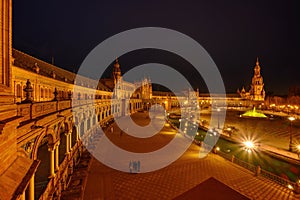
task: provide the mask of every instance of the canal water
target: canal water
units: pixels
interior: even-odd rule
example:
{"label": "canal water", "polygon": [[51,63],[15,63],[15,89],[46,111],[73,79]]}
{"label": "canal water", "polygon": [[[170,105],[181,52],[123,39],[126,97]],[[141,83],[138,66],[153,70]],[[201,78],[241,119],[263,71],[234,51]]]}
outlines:
{"label": "canal water", "polygon": [[[277,175],[285,179],[295,182],[300,178],[300,165],[290,163],[287,161],[260,151],[255,149],[251,151],[246,151],[243,144],[231,141],[225,139],[220,137],[216,143],[216,147],[219,147],[220,151],[230,156],[234,155],[236,159],[237,158],[250,164],[257,166],[259,165],[262,169]],[[189,126],[192,124],[187,124],[183,121],[179,122],[179,119],[169,119],[170,122],[178,128],[185,131],[187,135],[194,136],[190,134],[192,133],[196,133],[192,130],[186,129],[183,127],[185,123],[187,127],[192,127],[193,130],[193,126]],[[203,141],[207,134],[205,130],[198,128],[197,133],[195,136],[195,141]]]}

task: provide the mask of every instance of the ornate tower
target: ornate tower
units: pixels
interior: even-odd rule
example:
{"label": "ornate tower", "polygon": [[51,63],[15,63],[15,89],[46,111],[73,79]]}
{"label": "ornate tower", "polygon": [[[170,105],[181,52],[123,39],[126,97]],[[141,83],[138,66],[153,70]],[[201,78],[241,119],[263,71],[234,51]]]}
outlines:
{"label": "ornate tower", "polygon": [[254,68],[254,75],[252,79],[252,81],[250,93],[254,101],[264,101],[265,95],[263,79],[262,75],[261,77],[259,62],[257,57],[256,66]]}
{"label": "ornate tower", "polygon": [[113,70],[112,74],[113,76],[115,86],[116,85],[118,81],[122,78],[120,66],[118,62],[118,58],[116,58],[116,59]]}
{"label": "ornate tower", "polygon": [[113,82],[114,92],[113,96],[117,98],[123,98],[122,87],[122,76],[121,72],[120,65],[118,62],[118,58],[116,58],[116,59],[112,73],[113,78]]}

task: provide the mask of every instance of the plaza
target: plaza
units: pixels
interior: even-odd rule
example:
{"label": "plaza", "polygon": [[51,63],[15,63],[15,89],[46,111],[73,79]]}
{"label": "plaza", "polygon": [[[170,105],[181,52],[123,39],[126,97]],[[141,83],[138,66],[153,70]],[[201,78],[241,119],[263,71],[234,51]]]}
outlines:
{"label": "plaza", "polygon": [[[226,110],[226,118],[224,124],[224,130],[231,127],[232,129],[230,131],[233,137],[234,137],[241,142],[245,140],[252,140],[259,143],[279,148],[285,150],[289,150],[290,134],[292,134],[292,136],[294,147],[294,151],[297,152],[296,146],[300,144],[300,124],[298,120],[291,123],[288,118],[290,115],[279,113],[280,114],[270,111],[259,111],[264,112],[270,117],[266,118],[249,118],[241,117],[241,115],[251,108],[246,109],[234,110]],[[212,127],[218,128],[217,127],[218,120],[211,121],[211,110],[203,110],[200,114],[200,118],[205,121]]]}
{"label": "plaza", "polygon": [[[193,198],[218,199],[300,199],[300,119],[300,89],[294,86],[287,97],[273,95],[269,88],[271,74],[264,73],[277,65],[269,62],[267,56],[277,62],[276,57],[262,55],[262,59],[256,58],[261,52],[256,51],[235,59],[226,55],[226,60],[233,60],[231,64],[219,62],[223,65],[216,67],[208,52],[203,49],[218,73],[222,72],[220,79],[227,77],[224,66],[236,66],[235,70],[230,72],[229,82],[234,78],[241,79],[230,87],[228,93],[222,90],[224,94],[208,93],[200,79],[202,74],[194,73],[192,67],[176,59],[178,55],[162,51],[154,52],[154,58],[135,51],[118,55],[96,55],[109,66],[91,66],[94,70],[105,68],[105,76],[93,78],[93,74],[81,74],[79,69],[84,55],[88,54],[87,50],[103,39],[98,36],[104,34],[106,38],[121,31],[117,29],[110,32],[111,28],[123,28],[117,16],[117,23],[107,23],[105,18],[119,15],[123,20],[128,16],[138,19],[131,10],[126,16],[119,12],[108,13],[96,11],[85,14],[81,9],[90,4],[81,4],[75,15],[70,14],[63,6],[64,2],[55,3],[49,1],[53,8],[45,7],[43,3],[0,0],[0,156],[0,200],[9,200],[112,199],[189,199]],[[163,85],[156,84],[148,74],[134,76],[131,80],[125,73],[141,60],[144,62],[168,64],[181,73],[185,77],[193,77],[189,82],[193,88],[182,88],[175,92],[169,90]],[[112,27],[106,27],[98,32],[84,28],[64,34],[59,30],[78,23],[90,21],[90,28],[99,28],[94,25],[103,21],[92,21],[99,18]],[[186,127],[178,133],[178,127],[165,119],[175,109],[182,107],[186,112],[177,114],[177,125],[181,119],[187,124],[191,123],[196,136],[186,134],[190,127]],[[267,118],[244,118],[243,113],[253,109],[266,114]],[[218,146],[211,145],[194,139],[200,131],[202,136],[212,137]],[[81,31],[91,34],[87,36],[92,43],[83,40],[82,35],[73,41],[65,42]],[[192,24],[192,33],[203,33],[192,23],[185,24]],[[119,42],[109,53],[123,49]],[[241,152],[250,162],[240,160],[241,156],[233,151]],[[98,4],[89,8],[102,8],[110,12],[110,9]],[[218,132],[223,134],[218,142],[213,135]],[[47,20],[57,18],[53,25],[47,24]],[[243,70],[244,76],[237,76],[239,70],[246,66]],[[156,21],[162,21],[169,15],[173,24],[173,17],[169,14]],[[169,41],[170,38],[158,38],[158,42]],[[112,10],[117,10],[124,7],[113,5]],[[163,12],[164,16],[170,8],[169,3]],[[53,14],[55,9],[62,9],[63,12]],[[195,13],[201,14],[199,3]],[[87,16],[94,16],[92,20],[83,20]],[[150,114],[161,110],[160,116]],[[33,41],[26,41],[26,37],[34,37]],[[124,157],[123,152],[130,152],[129,157]],[[70,17],[71,23],[61,20]],[[54,60],[54,52],[61,56]],[[58,61],[71,58],[63,64]],[[178,80],[170,75],[172,83]],[[225,117],[225,124],[218,120]],[[246,76],[252,79],[247,84]],[[211,121],[212,113],[217,116]],[[95,32],[96,38],[89,37]],[[216,41],[215,37],[206,41]],[[165,78],[171,74],[161,74]],[[220,57],[225,56],[226,48]],[[133,128],[132,119],[137,127]],[[63,18],[58,15],[67,14]],[[51,26],[57,24],[56,29]],[[75,20],[78,15],[81,19]],[[132,4],[128,8],[136,6]],[[196,126],[197,122],[201,129]]]}
{"label": "plaza", "polygon": [[[180,158],[170,165],[162,169],[153,172],[133,174],[119,171],[110,168],[104,165],[92,157],[90,169],[88,171],[87,183],[84,192],[84,199],[172,199],[177,197],[212,177],[241,194],[250,199],[296,199],[300,197],[286,187],[281,186],[273,182],[263,178],[254,176],[254,174],[213,153],[208,154],[205,158],[199,159],[199,152],[202,147],[192,144],[189,148]],[[115,144],[124,148],[139,152],[150,151],[168,143],[173,136],[177,132],[170,127],[164,127],[163,131],[156,135],[141,142],[126,134],[120,136],[116,124],[113,124],[115,132],[111,133],[108,131],[107,135]],[[131,116],[138,123],[142,123],[146,124],[144,114],[137,113]],[[220,194],[219,199],[233,199],[229,196],[223,196]],[[208,193],[214,193],[214,189],[212,186]],[[147,143],[152,145],[145,145]],[[201,198],[201,194],[200,196],[196,198]]]}

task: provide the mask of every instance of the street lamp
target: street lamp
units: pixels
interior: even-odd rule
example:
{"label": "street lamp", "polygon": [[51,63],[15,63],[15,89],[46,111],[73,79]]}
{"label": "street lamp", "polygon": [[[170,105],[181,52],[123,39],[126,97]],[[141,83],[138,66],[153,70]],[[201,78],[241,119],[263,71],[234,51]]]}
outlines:
{"label": "street lamp", "polygon": [[292,139],[292,123],[295,119],[296,118],[292,116],[288,118],[290,121],[290,136],[289,147],[289,151],[292,151],[292,142],[293,144]]}
{"label": "street lamp", "polygon": [[[296,146],[297,150],[298,160],[300,157],[300,145],[299,144]],[[299,181],[299,186],[300,184],[300,179]]]}
{"label": "street lamp", "polygon": [[255,146],[254,142],[253,142],[249,140],[243,142],[244,146],[244,148],[249,154],[255,147]]}
{"label": "street lamp", "polygon": [[220,128],[219,125],[219,116],[220,108],[217,109],[218,115],[218,130]]}
{"label": "street lamp", "polygon": [[300,150],[300,145],[297,145],[296,147],[299,152]]}

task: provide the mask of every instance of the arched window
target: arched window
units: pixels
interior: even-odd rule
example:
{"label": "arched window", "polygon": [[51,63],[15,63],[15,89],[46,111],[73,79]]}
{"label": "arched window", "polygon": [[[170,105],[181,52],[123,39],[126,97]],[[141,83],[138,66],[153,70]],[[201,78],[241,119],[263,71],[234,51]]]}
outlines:
{"label": "arched window", "polygon": [[41,88],[41,98],[44,98],[44,90],[45,89]]}
{"label": "arched window", "polygon": [[24,90],[26,87],[26,85],[24,85],[22,91],[23,89],[23,93],[22,98],[25,98],[26,94],[25,94]]}
{"label": "arched window", "polygon": [[45,98],[48,98],[48,89],[44,89],[44,93],[46,94],[44,94]]}
{"label": "arched window", "polygon": [[20,84],[17,84],[16,91],[16,96],[19,98],[21,98],[22,92],[22,88]]}

